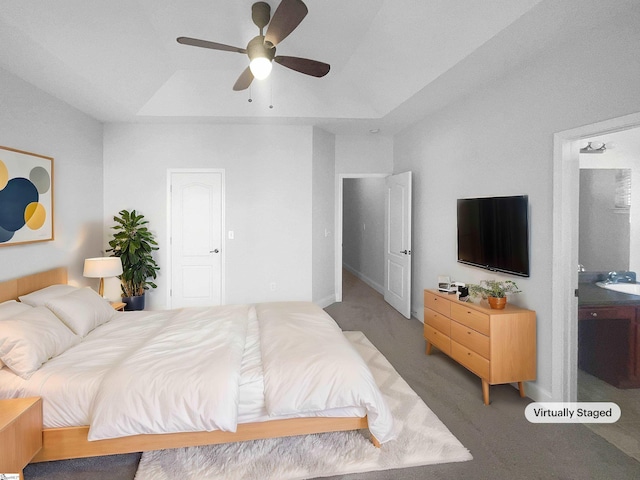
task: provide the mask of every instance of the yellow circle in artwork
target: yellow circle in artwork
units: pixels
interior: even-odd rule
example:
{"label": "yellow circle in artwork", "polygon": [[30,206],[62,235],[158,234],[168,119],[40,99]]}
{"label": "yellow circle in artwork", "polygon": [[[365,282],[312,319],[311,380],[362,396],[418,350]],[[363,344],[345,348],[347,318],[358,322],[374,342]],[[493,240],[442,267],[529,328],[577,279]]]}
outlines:
{"label": "yellow circle in artwork", "polygon": [[24,217],[26,225],[32,230],[36,230],[42,227],[46,219],[46,210],[43,205],[37,202],[31,202],[25,209]]}
{"label": "yellow circle in artwork", "polygon": [[0,190],[4,189],[7,184],[9,179],[8,174],[8,170],[5,164],[1,159],[0,162]]}

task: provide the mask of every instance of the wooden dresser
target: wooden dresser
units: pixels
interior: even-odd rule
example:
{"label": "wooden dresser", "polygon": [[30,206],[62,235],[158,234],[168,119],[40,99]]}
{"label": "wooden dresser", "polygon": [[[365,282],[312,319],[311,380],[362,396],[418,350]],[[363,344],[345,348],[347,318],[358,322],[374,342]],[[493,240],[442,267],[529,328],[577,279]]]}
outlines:
{"label": "wooden dresser", "polygon": [[504,310],[491,309],[485,301],[479,304],[459,301],[454,295],[440,292],[436,290],[424,290],[424,336],[427,342],[426,355],[431,354],[433,345],[482,379],[483,400],[485,405],[489,404],[489,385],[517,382],[521,397],[525,396],[523,381],[536,380],[536,319],[535,312],[508,304]]}

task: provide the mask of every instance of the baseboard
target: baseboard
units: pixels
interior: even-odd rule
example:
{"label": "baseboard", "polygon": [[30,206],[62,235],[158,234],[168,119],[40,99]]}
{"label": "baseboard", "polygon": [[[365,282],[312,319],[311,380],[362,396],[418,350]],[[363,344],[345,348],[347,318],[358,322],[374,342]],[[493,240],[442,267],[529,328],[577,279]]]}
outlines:
{"label": "baseboard", "polygon": [[343,268],[348,271],[359,279],[382,295],[384,295],[384,286],[376,282],[369,277],[363,274],[347,264],[343,263]]}
{"label": "baseboard", "polygon": [[[551,394],[546,390],[541,388],[534,382],[525,382],[525,392],[526,396],[537,402],[552,402],[554,401]],[[517,388],[517,384],[514,384],[515,388]]]}

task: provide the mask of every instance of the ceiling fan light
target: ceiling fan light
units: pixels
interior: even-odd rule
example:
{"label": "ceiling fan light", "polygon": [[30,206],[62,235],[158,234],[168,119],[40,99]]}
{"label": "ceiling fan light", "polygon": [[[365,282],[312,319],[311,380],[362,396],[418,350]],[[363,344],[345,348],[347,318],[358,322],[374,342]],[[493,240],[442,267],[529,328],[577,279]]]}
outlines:
{"label": "ceiling fan light", "polygon": [[257,57],[250,61],[250,69],[253,75],[256,79],[261,80],[267,78],[271,72],[272,68],[272,62],[268,59],[264,57]]}

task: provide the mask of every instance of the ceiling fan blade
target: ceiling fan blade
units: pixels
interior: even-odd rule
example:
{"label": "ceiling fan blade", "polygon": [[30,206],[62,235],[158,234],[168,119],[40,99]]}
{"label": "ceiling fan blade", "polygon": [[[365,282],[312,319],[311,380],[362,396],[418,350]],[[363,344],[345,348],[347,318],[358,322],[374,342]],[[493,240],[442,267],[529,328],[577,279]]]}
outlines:
{"label": "ceiling fan blade", "polygon": [[233,88],[234,91],[239,91],[247,89],[253,81],[254,77],[249,67],[247,67],[241,74],[234,85]]}
{"label": "ceiling fan blade", "polygon": [[286,38],[300,23],[308,13],[306,5],[300,0],[282,0],[274,13],[268,26],[267,32],[265,36],[265,42],[270,42],[274,45],[276,45]]}
{"label": "ceiling fan blade", "polygon": [[226,51],[241,53],[245,54],[247,49],[227,45],[209,41],[203,40],[187,37],[178,37],[177,42],[186,45],[193,46],[210,49]]}
{"label": "ceiling fan blade", "polygon": [[275,56],[274,61],[286,67],[304,74],[316,77],[323,77],[330,71],[330,65],[322,62],[297,57],[283,56]]}

